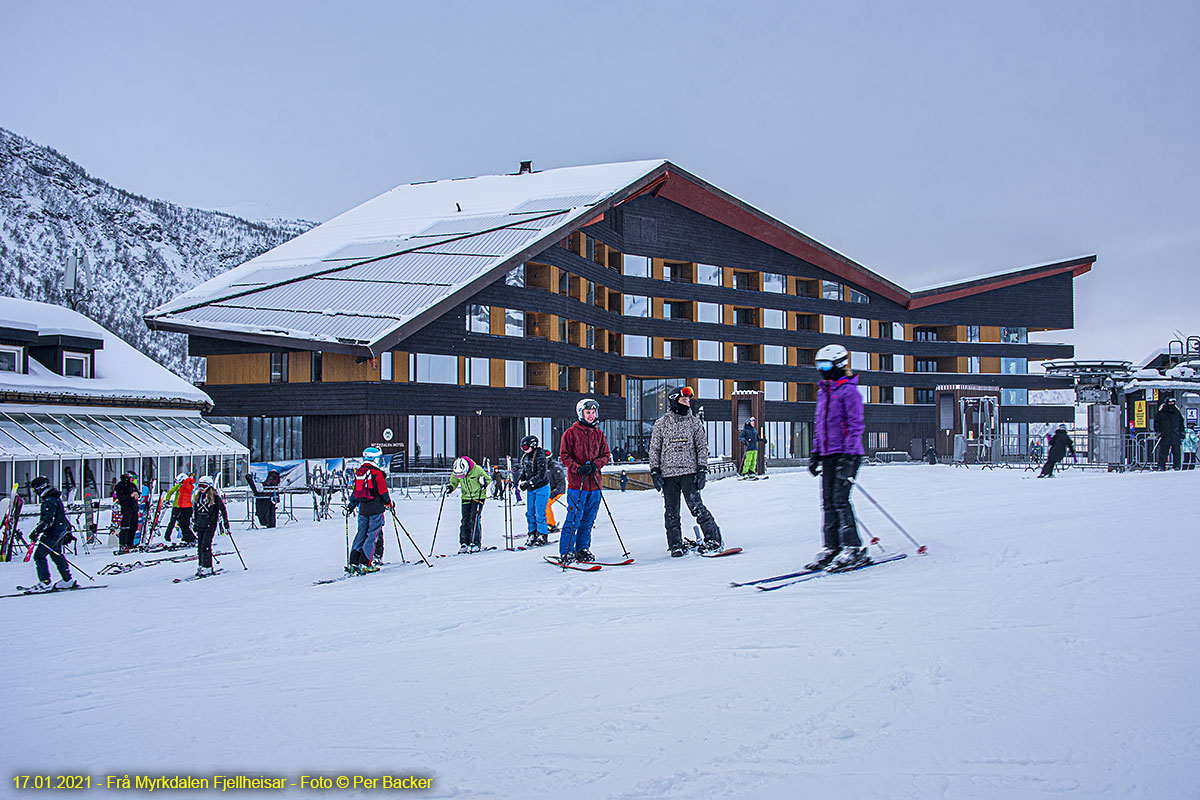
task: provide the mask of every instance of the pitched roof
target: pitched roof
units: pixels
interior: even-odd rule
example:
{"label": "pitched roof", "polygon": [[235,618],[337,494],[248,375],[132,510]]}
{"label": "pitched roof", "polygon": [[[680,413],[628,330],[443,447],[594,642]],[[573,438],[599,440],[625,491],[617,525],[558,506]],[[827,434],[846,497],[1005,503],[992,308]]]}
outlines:
{"label": "pitched roof", "polygon": [[144,318],[151,328],[281,345],[316,344],[327,350],[376,354],[390,347],[564,236],[597,220],[607,209],[647,192],[689,208],[905,306],[916,308],[1067,272],[1077,277],[1090,269],[1094,256],[1011,271],[912,293],[754,207],[666,161],[650,160],[401,185],[148,312]]}
{"label": "pitched roof", "polygon": [[28,373],[0,372],[0,393],[18,393],[23,396],[78,397],[83,405],[90,399],[141,401],[151,400],[200,407],[212,407],[212,402],[208,395],[136,350],[119,337],[80,313],[60,306],[8,297],[0,297],[0,327],[35,328],[39,339],[65,337],[71,339],[102,340],[103,346],[93,352],[92,379],[56,374],[32,357],[28,359]]}

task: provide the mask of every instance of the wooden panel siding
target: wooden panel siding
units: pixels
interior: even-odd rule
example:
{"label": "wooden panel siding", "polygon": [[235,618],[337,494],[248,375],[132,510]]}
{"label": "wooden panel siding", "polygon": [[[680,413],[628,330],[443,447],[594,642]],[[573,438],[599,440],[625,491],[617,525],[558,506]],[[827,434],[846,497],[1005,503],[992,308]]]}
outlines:
{"label": "wooden panel siding", "polygon": [[[357,456],[367,447],[373,445],[381,447],[385,453],[391,453],[399,449],[400,444],[407,446],[408,429],[407,414],[348,414],[344,415],[304,415],[303,420],[303,454],[305,458],[333,458]],[[390,443],[384,441],[384,430],[388,428],[392,429],[393,437]]]}
{"label": "wooden panel siding", "polygon": [[360,357],[335,353],[323,353],[323,382],[379,381],[380,373],[378,359],[367,359],[358,364]]}
{"label": "wooden panel siding", "polygon": [[206,385],[265,384],[270,382],[270,362],[268,353],[247,353],[247,354],[213,355],[206,358],[207,366]]}
{"label": "wooden panel siding", "polygon": [[290,351],[288,355],[288,383],[305,383],[311,381],[312,351]]}

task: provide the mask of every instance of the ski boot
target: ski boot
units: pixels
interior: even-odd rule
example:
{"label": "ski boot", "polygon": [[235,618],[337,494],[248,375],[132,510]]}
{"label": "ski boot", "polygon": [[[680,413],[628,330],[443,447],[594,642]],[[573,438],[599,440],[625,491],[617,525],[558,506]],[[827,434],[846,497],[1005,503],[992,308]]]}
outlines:
{"label": "ski boot", "polygon": [[53,589],[56,590],[72,589],[77,588],[78,585],[76,580],[72,578],[65,578],[53,584]]}
{"label": "ski boot", "polygon": [[476,543],[471,545],[468,552],[475,553],[481,552],[482,549],[481,544]]}
{"label": "ski boot", "polygon": [[43,582],[39,582],[29,587],[20,587],[24,593],[28,594],[39,593],[43,593],[53,591],[54,585],[48,580]]}
{"label": "ski boot", "polygon": [[530,531],[527,535],[527,539],[525,545],[526,548],[532,548],[538,546],[538,535],[536,531]]}
{"label": "ski boot", "polygon": [[672,558],[678,558],[683,557],[686,553],[686,551],[682,544],[669,546],[669,553]]}
{"label": "ski boot", "polygon": [[466,544],[461,544],[458,553],[461,554],[465,554],[470,552],[470,545]]}
{"label": "ski boot", "polygon": [[214,574],[214,568],[210,566],[211,567],[205,567],[201,566],[197,568],[196,577],[198,578],[202,578],[210,576]]}
{"label": "ski boot", "polygon": [[581,563],[592,563],[595,559],[588,549],[580,549],[575,552],[574,556],[574,560]]}
{"label": "ski boot", "polygon": [[871,563],[866,547],[851,547],[843,547],[840,552],[825,569],[830,572],[837,572],[850,570]]}
{"label": "ski boot", "polygon": [[553,525],[548,527],[548,533],[560,533],[562,528],[558,525]]}
{"label": "ski boot", "polygon": [[804,566],[806,570],[818,571],[826,569],[835,559],[840,552],[840,548],[832,548],[826,547],[809,563]]}

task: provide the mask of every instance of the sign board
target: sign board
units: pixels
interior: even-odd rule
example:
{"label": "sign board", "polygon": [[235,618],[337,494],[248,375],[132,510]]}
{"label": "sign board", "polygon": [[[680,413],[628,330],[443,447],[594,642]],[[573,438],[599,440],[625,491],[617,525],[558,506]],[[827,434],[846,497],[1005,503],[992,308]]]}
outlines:
{"label": "sign board", "polygon": [[1143,429],[1147,427],[1147,402],[1144,400],[1136,400],[1134,406],[1135,428]]}
{"label": "sign board", "polygon": [[1186,423],[1191,424],[1200,422],[1200,409],[1193,407],[1186,409]]}

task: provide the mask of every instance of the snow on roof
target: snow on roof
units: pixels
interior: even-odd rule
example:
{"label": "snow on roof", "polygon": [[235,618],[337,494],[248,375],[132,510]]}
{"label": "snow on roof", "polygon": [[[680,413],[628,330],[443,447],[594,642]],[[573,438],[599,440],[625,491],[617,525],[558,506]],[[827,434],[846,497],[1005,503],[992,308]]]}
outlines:
{"label": "snow on roof", "polygon": [[93,358],[93,378],[70,377],[56,374],[32,357],[28,358],[28,375],[0,371],[0,390],[65,397],[179,401],[184,403],[212,405],[208,395],[136,350],[122,339],[78,312],[59,306],[9,297],[0,297],[0,325],[31,326],[46,335],[72,335],[103,340],[103,348],[95,351]]}
{"label": "snow on roof", "polygon": [[1064,259],[1038,264],[1003,270],[975,276],[947,281],[911,290],[911,294],[917,294],[937,291],[965,284],[988,280],[1017,274],[1027,270],[1034,270],[1060,263],[1093,258],[1089,255],[1083,255],[1068,259]]}
{"label": "snow on roof", "polygon": [[[213,329],[371,344],[516,255],[541,242],[548,246],[557,231],[586,218],[592,207],[665,165],[664,159],[556,169],[516,175],[496,175],[401,185],[171,300],[145,315],[149,324],[162,323],[198,330]],[[368,293],[375,302],[369,312],[361,307],[361,298]],[[379,300],[390,308],[380,311]]]}

